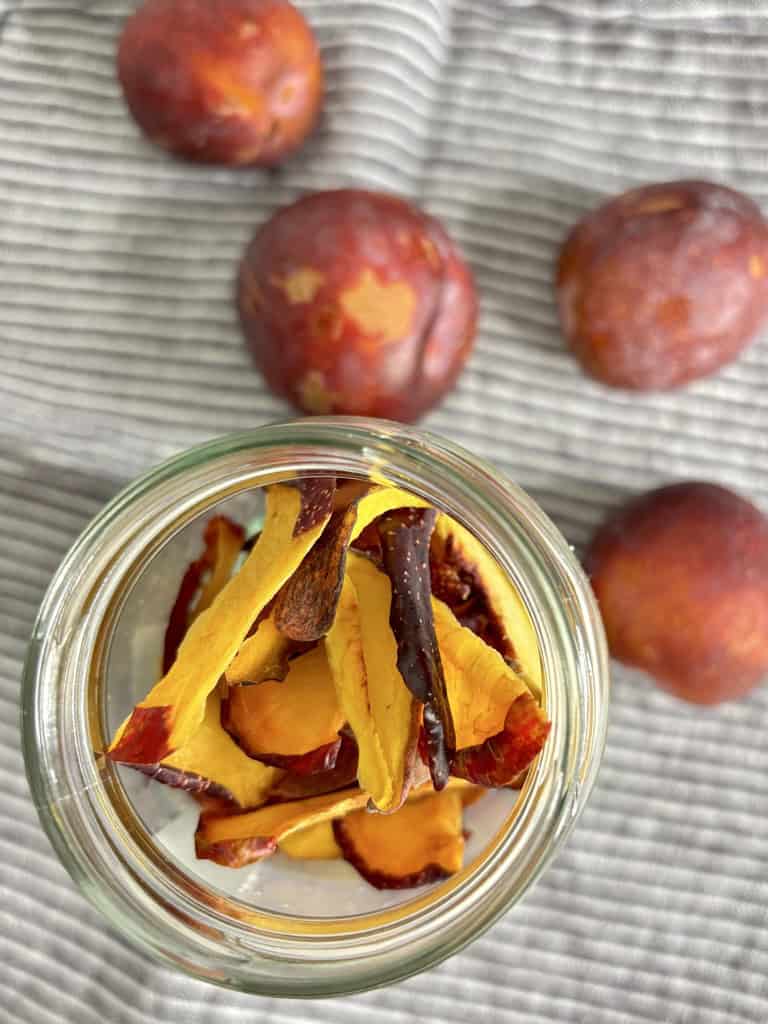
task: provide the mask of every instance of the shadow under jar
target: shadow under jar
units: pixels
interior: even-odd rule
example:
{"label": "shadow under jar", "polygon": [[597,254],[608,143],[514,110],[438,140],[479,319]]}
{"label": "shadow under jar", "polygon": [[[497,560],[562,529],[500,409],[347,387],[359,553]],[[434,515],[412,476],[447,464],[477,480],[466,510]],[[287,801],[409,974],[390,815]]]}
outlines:
{"label": "shadow under jar", "polygon": [[[23,687],[23,731],[28,778],[44,826],[63,863],[88,898],[122,934],[156,958],[205,979],[241,990],[287,997],[319,997],[356,992],[403,979],[443,960],[477,937],[526,892],[564,842],[584,806],[598,771],[607,721],[608,665],[602,628],[589,585],[565,540],[531,499],[489,465],[441,439],[391,423],[357,419],[315,418],[268,426],[218,440],[179,455],[130,485],[93,521],[63,561],[43,602],[30,645]],[[199,548],[202,522],[215,511],[257,523],[265,485],[293,479],[300,473],[368,479],[405,488],[462,522],[491,552],[519,590],[538,635],[544,678],[544,707],[553,729],[521,792],[495,791],[467,813],[471,835],[463,870],[447,881],[411,891],[378,892],[343,862],[298,862],[280,855],[238,871],[193,859],[194,807],[188,797],[107,760],[101,755],[116,727],[156,681],[164,628],[181,574]]]}

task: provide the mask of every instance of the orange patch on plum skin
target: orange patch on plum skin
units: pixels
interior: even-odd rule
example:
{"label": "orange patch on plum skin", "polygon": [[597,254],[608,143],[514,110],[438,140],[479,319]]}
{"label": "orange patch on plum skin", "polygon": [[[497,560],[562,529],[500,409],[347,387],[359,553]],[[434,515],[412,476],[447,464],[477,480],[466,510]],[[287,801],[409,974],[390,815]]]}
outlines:
{"label": "orange patch on plum skin", "polygon": [[222,99],[216,108],[216,113],[223,117],[251,117],[266,114],[265,98],[260,92],[241,83],[231,71],[220,63],[201,62],[198,71],[201,82],[213,90]]}
{"label": "orange patch on plum skin", "polygon": [[671,193],[657,196],[651,197],[635,206],[633,213],[637,215],[648,215],[676,211],[683,208],[685,204],[683,199],[679,196]]}
{"label": "orange patch on plum skin", "polygon": [[270,282],[284,293],[289,303],[293,305],[312,302],[325,281],[325,276],[314,268],[307,266],[292,271],[281,277],[275,274],[270,278]]}
{"label": "orange patch on plum skin", "polygon": [[351,320],[367,335],[373,336],[383,344],[399,341],[410,332],[416,307],[416,296],[412,287],[404,281],[382,282],[370,268],[364,268],[356,284],[340,294],[339,303],[346,316]]}
{"label": "orange patch on plum skin", "polygon": [[765,274],[765,265],[760,256],[753,254],[749,260],[749,274],[755,279],[761,279]]}

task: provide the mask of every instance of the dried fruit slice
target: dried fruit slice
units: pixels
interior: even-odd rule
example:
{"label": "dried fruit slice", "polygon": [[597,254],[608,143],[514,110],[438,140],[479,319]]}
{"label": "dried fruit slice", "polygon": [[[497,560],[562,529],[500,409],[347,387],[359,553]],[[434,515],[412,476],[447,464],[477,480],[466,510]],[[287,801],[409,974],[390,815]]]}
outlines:
{"label": "dried fruit slice", "polygon": [[445,787],[448,777],[449,752],[455,749],[455,735],[451,712],[432,615],[429,558],[430,539],[436,516],[434,508],[392,510],[378,519],[384,568],[390,580],[392,589],[390,624],[397,642],[397,662],[398,668],[409,689],[423,705],[423,723],[430,774],[436,791]]}
{"label": "dried fruit slice", "polygon": [[490,647],[471,630],[462,626],[446,604],[433,597],[432,606],[436,633],[440,649],[448,696],[452,711],[455,730],[456,745],[458,749],[477,745],[501,731],[509,708],[518,697],[529,692],[527,685],[496,650]]}
{"label": "dried fruit slice", "polygon": [[357,778],[358,755],[356,742],[350,736],[342,735],[334,746],[335,750],[335,759],[332,764],[326,762],[326,767],[315,764],[309,767],[308,762],[312,754],[299,759],[288,759],[285,771],[270,792],[270,800],[295,800],[325,794],[349,787],[355,783]]}
{"label": "dried fruit slice", "polygon": [[459,622],[447,605],[433,598],[433,614],[456,731],[457,751],[452,755],[451,770],[453,774],[484,786],[497,787],[520,784],[522,780],[517,778],[541,750],[550,728],[544,714],[522,678],[518,676],[501,655]]}
{"label": "dried fruit slice", "polygon": [[397,667],[397,646],[389,624],[391,588],[388,578],[362,556],[351,551],[335,621],[326,638],[325,646],[340,705],[355,735],[359,752],[358,777],[361,787],[368,792],[374,807],[383,812],[393,811],[401,805],[413,780],[419,721],[419,705],[407,688]]}
{"label": "dried fruit slice", "polygon": [[545,720],[537,702],[531,693],[527,692],[516,699],[507,712],[503,730],[480,745],[457,751],[452,758],[451,769],[453,774],[489,788],[517,785],[517,776],[528,767],[541,750],[550,730],[550,723]]}
{"label": "dried fruit slice", "polygon": [[297,641],[316,641],[325,635],[332,625],[341,590],[345,568],[347,551],[353,538],[360,534],[371,522],[389,510],[403,506],[422,506],[424,502],[409,493],[393,487],[368,487],[361,494],[359,489],[345,492],[352,496],[350,504],[334,511],[318,541],[280,592],[275,603],[274,616],[277,627],[286,635]]}
{"label": "dried fruit slice", "polygon": [[279,850],[294,859],[311,860],[330,860],[342,858],[342,852],[335,839],[331,821],[323,821],[290,834],[279,843]]}
{"label": "dried fruit slice", "polygon": [[[328,860],[341,858],[343,854],[334,837],[333,825],[332,821],[323,821],[291,834],[279,843],[279,849],[290,857],[300,859],[317,859]],[[484,796],[487,791],[481,787],[473,785],[461,779],[452,778],[443,792],[450,791],[458,794],[463,808],[467,808]],[[408,803],[433,796],[435,792],[428,782],[427,784],[411,791],[408,798]],[[395,812],[395,818],[401,812]]]}
{"label": "dried fruit slice", "polygon": [[235,868],[245,866],[273,853],[279,843],[292,833],[320,822],[330,820],[365,806],[368,795],[359,789],[350,789],[335,793],[292,802],[269,805],[251,813],[223,816],[202,816],[195,837],[197,858],[212,860],[222,865]]}
{"label": "dried fruit slice", "polygon": [[[505,657],[512,659],[536,696],[541,698],[543,681],[538,639],[530,616],[517,590],[499,564],[482,544],[462,525],[444,513],[439,513],[432,536],[430,553],[435,595],[447,601],[466,625],[472,624],[477,632]],[[466,619],[457,606],[467,602]]]}
{"label": "dried fruit slice", "polygon": [[177,659],[169,671],[135,709],[131,717],[115,738],[108,752],[109,757],[118,762],[143,764],[160,762],[191,739],[203,719],[207,698],[236,654],[251,625],[266,605],[295,570],[322,532],[331,511],[319,513],[317,496],[313,495],[309,507],[301,490],[290,486],[276,485],[267,489],[265,523],[259,539],[238,573],[232,577],[210,607],[194,621],[180,647]]}
{"label": "dried fruit slice", "polygon": [[244,532],[240,526],[225,516],[215,516],[207,522],[203,535],[204,551],[198,559],[190,564],[184,575],[171,611],[165,634],[162,667],[163,673],[167,673],[176,658],[179,647],[193,618],[210,605],[213,599],[228,581],[243,544]]}
{"label": "dried fruit slice", "polygon": [[215,690],[208,699],[202,724],[190,741],[158,764],[148,765],[130,765],[138,770],[167,785],[185,790],[196,795],[203,795],[238,804],[242,808],[258,807],[270,797],[283,774],[280,770],[265,765],[247,756],[221,726],[220,699]]}
{"label": "dried fruit slice", "polygon": [[267,681],[258,686],[230,686],[224,713],[224,726],[250,756],[259,758],[268,754],[267,760],[272,761],[276,755],[282,758],[306,755],[320,748],[339,743],[338,733],[345,722],[324,649],[320,645],[292,660],[284,681]]}
{"label": "dried fruit slice", "polygon": [[294,483],[287,485],[298,488],[300,499],[300,509],[295,521],[293,532],[294,538],[319,526],[323,528],[332,514],[336,489],[336,477],[310,476],[301,477]]}
{"label": "dried fruit slice", "polygon": [[298,641],[316,641],[327,633],[332,624],[342,584],[347,550],[357,515],[355,505],[334,511],[317,543],[279,593],[275,602],[274,617],[276,626],[285,636]]}
{"label": "dried fruit slice", "polygon": [[344,856],[370,884],[379,889],[402,889],[443,880],[461,869],[463,860],[464,840],[462,821],[462,799],[457,791],[446,790],[407,803],[394,814],[383,816],[357,810],[333,821],[334,837]]}
{"label": "dried fruit slice", "polygon": [[256,630],[252,635],[246,638],[225,673],[226,683],[232,686],[249,686],[269,680],[276,681],[284,679],[288,673],[292,656],[306,649],[305,645],[297,644],[277,629],[273,616],[269,615],[258,623]]}
{"label": "dried fruit slice", "polygon": [[203,582],[201,591],[191,610],[191,621],[209,607],[231,577],[233,568],[241,552],[244,541],[244,530],[240,525],[223,516],[218,516],[207,525],[206,533],[212,532],[212,556],[209,575]]}

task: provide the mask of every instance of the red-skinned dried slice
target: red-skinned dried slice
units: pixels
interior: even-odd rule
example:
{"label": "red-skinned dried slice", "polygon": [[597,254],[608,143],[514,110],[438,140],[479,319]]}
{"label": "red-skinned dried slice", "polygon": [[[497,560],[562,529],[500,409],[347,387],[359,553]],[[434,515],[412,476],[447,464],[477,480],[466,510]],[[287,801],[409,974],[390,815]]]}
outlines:
{"label": "red-skinned dried slice", "polygon": [[526,769],[540,752],[552,726],[542,715],[536,699],[530,693],[520,694],[510,707],[507,713],[503,730],[480,745],[459,750],[452,756],[451,771],[453,775],[486,787],[503,787],[516,782],[518,775]]}
{"label": "red-skinned dried slice", "polygon": [[410,800],[398,811],[390,815],[378,815],[355,811],[333,821],[334,837],[343,855],[369,883],[378,889],[402,889],[433,883],[449,877],[462,868],[464,845],[461,795],[451,789]]}
{"label": "red-skinned dried slice", "polygon": [[294,535],[294,529],[302,511],[301,493],[294,488],[276,485],[268,488],[264,527],[258,541],[238,573],[230,579],[211,605],[190,626],[171,669],[138,706],[129,720],[120,727],[107,754],[112,760],[125,763],[159,763],[193,737],[204,716],[207,698],[233,659],[252,624],[296,568],[322,532],[326,519]]}
{"label": "red-skinned dried slice", "polygon": [[333,505],[336,488],[336,477],[311,476],[301,477],[293,484],[299,491],[301,504],[299,513],[296,519],[293,532],[294,538],[307,531],[327,522],[333,510]]}
{"label": "red-skinned dried slice", "polygon": [[332,625],[341,588],[347,551],[357,516],[355,505],[334,511],[318,541],[277,596],[274,611],[275,624],[283,635],[297,641],[316,641],[325,635]]}
{"label": "red-skinned dried slice", "polygon": [[332,625],[340,597],[348,549],[353,539],[363,531],[365,527],[388,510],[406,505],[412,506],[421,504],[421,500],[398,488],[367,485],[364,489],[354,480],[351,486],[344,485],[336,491],[336,501],[343,501],[346,495],[349,499],[349,504],[335,509],[320,538],[279,593],[275,602],[274,619],[279,631],[296,641],[315,641],[326,635]]}
{"label": "red-skinned dried slice", "polygon": [[[164,639],[162,671],[167,674],[176,658],[178,649],[193,618],[209,606],[216,595],[227,582],[243,544],[244,532],[241,526],[224,516],[215,516],[206,524],[203,537],[204,550],[201,556],[189,565],[183,577],[169,617]],[[206,574],[210,577],[204,582]]]}
{"label": "red-skinned dried slice", "polygon": [[222,727],[220,719],[220,698],[215,691],[209,697],[203,722],[191,740],[159,764],[131,764],[130,766],[166,785],[184,790],[196,796],[214,798],[244,808],[258,807],[271,797],[274,788],[282,778],[283,772],[246,756]]}
{"label": "red-skinned dried slice", "polygon": [[398,647],[398,668],[409,689],[423,705],[423,723],[431,778],[435,789],[440,790],[447,784],[450,752],[455,748],[455,733],[433,620],[431,601],[431,582],[429,564],[429,547],[436,516],[435,509],[398,509],[379,517],[378,529],[381,540],[383,564],[392,586],[390,622]]}

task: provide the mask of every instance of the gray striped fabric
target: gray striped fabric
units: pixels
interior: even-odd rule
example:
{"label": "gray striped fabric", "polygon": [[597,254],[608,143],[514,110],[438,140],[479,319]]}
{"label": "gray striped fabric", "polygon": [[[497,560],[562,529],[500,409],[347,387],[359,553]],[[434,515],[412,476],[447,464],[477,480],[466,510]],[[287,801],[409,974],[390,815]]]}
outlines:
{"label": "gray striped fabric", "polygon": [[629,671],[616,671],[613,723],[600,786],[569,847],[526,902],[466,952],[434,972],[378,994],[308,1006],[244,997],[207,987],[153,966],[111,933],[74,889],[41,833],[24,781],[17,729],[18,683],[26,636],[46,584],[70,541],[120,484],[166,455],[211,436],[285,415],[286,409],[266,393],[241,346],[231,300],[234,264],[255,223],[305,189],[353,183],[405,193],[445,220],[474,265],[484,301],[477,352],[458,389],[426,424],[488,457],[532,492],[578,547],[607,509],[636,489],[688,475],[738,487],[768,509],[768,346],[760,342],[727,371],[678,394],[632,398],[604,390],[581,377],[558,336],[550,281],[555,250],[568,226],[603,194],[646,181],[694,175],[725,180],[768,204],[768,9],[762,0],[302,0],[324,46],[329,92],[323,128],[301,157],[277,175],[188,167],[146,145],[124,113],[113,72],[114,39],[130,3],[119,0],[0,0],[0,262],[0,731],[0,1019],[31,1024],[231,1023],[241,1021],[407,1024],[414,1022],[661,1022],[718,1024],[768,1021],[768,905],[767,692],[711,712],[684,708]]}

